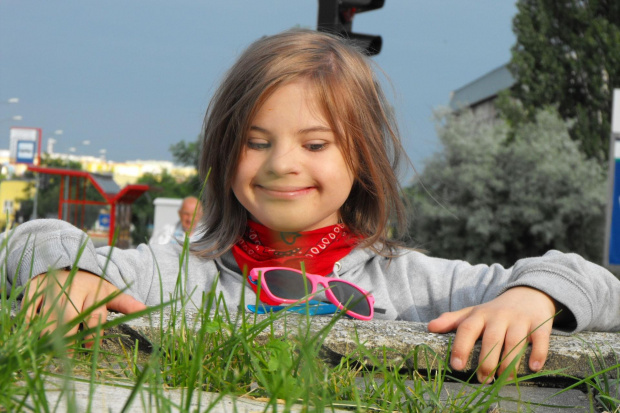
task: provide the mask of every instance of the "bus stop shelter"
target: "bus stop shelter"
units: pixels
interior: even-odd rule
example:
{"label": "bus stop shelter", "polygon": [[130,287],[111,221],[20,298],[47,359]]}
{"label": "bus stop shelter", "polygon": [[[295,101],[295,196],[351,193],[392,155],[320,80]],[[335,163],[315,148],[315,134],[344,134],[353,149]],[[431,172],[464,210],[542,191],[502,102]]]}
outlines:
{"label": "bus stop shelter", "polygon": [[[85,223],[86,205],[109,206],[110,210],[108,245],[112,245],[115,234],[118,234],[115,245],[120,248],[128,248],[131,243],[130,233],[131,217],[131,205],[145,192],[149,189],[148,185],[133,184],[120,188],[110,175],[91,173],[85,171],[56,168],[41,167],[32,165],[28,167],[29,170],[41,174],[56,175],[60,176],[60,186],[58,206],[58,218],[66,221],[84,230]],[[87,192],[89,182],[101,196],[104,200],[89,199]]]}

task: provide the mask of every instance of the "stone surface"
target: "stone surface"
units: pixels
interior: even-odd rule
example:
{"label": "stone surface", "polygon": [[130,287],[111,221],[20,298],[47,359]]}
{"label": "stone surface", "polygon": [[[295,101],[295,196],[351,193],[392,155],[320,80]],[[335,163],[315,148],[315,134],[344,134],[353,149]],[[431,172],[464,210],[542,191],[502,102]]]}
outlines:
{"label": "stone surface", "polygon": [[[497,413],[520,411],[545,413],[598,411],[589,396],[579,389],[575,389],[559,393],[561,389],[570,383],[566,376],[573,377],[572,381],[592,375],[593,370],[601,370],[605,366],[611,366],[620,364],[620,333],[581,333],[572,336],[552,335],[546,371],[562,370],[547,374],[542,381],[519,386],[508,385],[501,388],[498,403],[490,407],[489,411]],[[388,363],[395,368],[412,367],[415,349],[428,348],[438,357],[430,360],[430,365],[426,365],[426,357],[418,357],[416,365],[418,369],[435,368],[437,358],[445,359],[455,334],[432,334],[427,332],[425,324],[399,321],[375,321],[365,322],[348,319],[339,319],[333,326],[323,341],[322,352],[325,358],[335,364],[344,356],[350,355],[360,342],[377,358],[368,357],[363,362],[371,364],[378,360],[382,363]],[[292,314],[288,314],[272,323],[273,327],[260,333],[256,339],[259,343],[274,338],[289,338],[306,335],[308,328],[313,335],[330,325],[331,317],[308,317]],[[161,333],[160,325],[170,326],[170,313],[163,312],[162,317],[158,314],[134,320],[122,326],[117,332],[127,335],[126,345],[139,339],[141,348],[147,349],[156,344]],[[479,389],[482,385],[445,382],[441,398],[445,400],[459,394],[463,397]],[[468,363],[466,372],[459,377],[466,378],[472,375],[480,352],[480,346],[478,342]],[[200,329],[200,323],[192,321],[194,316],[191,312],[187,318],[188,324]],[[522,376],[531,373],[524,362],[517,373]],[[620,367],[610,373],[617,381]],[[257,323],[269,316],[257,316]],[[524,356],[529,357],[529,349]]]}
{"label": "stone surface", "polygon": [[[548,374],[544,380],[528,385],[501,387],[499,404],[490,407],[488,411],[498,413],[517,411],[529,411],[543,413],[601,411],[591,408],[591,397],[579,389],[558,393],[568,383],[562,374],[578,379],[590,376],[594,370],[602,370],[602,365],[611,366],[620,364],[620,333],[581,333],[573,336],[552,336],[546,370],[562,369],[561,374]],[[381,362],[397,368],[413,366],[413,352],[424,347],[430,349],[438,359],[445,359],[454,334],[428,334],[425,324],[397,321],[375,321],[365,322],[347,319],[336,321],[323,341],[322,354],[329,362],[338,363],[341,357],[350,355],[360,342]],[[77,411],[84,411],[88,403],[89,395],[93,395],[92,405],[94,411],[121,411],[131,392],[130,387],[99,384],[91,391],[89,384],[79,381],[70,381],[71,391],[62,393],[60,381],[51,381],[46,387],[46,396],[53,407],[58,403],[59,411],[66,411],[70,403],[76,403]],[[164,332],[170,327],[170,312],[163,312],[136,319],[108,330],[106,334],[115,338],[104,340],[104,350],[119,354],[132,354],[136,342],[140,350],[139,360],[146,361],[152,348],[157,345],[163,326]],[[258,334],[256,341],[261,342],[274,338],[288,338],[305,335],[308,330],[314,335],[330,325],[332,317],[310,317],[288,314],[272,323],[273,327]],[[196,392],[190,404],[191,408],[216,412],[236,411],[240,412],[273,411],[264,401],[247,398],[237,398],[204,392]],[[142,389],[128,411],[140,412],[166,410],[177,411],[187,397],[182,389],[159,390],[155,392]],[[443,400],[456,395],[466,395],[485,386],[445,382],[441,396]],[[477,344],[466,371],[460,378],[465,378],[473,373],[474,360],[478,359],[480,348]],[[436,367],[436,358],[427,366],[425,357],[418,357],[416,366],[420,369]],[[620,398],[618,367],[610,375],[617,378],[612,385]],[[195,314],[189,313],[186,318],[188,324],[200,329],[200,323],[193,321]],[[523,362],[518,374],[530,374]],[[297,406],[290,411],[304,411],[303,406]],[[270,316],[256,316],[258,323]],[[374,363],[374,357],[362,361],[368,364]],[[285,411],[284,406],[279,406],[276,411]],[[159,394],[160,398],[153,398],[152,393]]]}
{"label": "stone surface", "polygon": [[[497,396],[498,401],[488,406],[488,411],[496,413],[515,412],[558,413],[567,412],[589,412],[590,403],[587,395],[580,390],[571,390],[558,394],[559,389],[531,386],[518,386],[508,385],[501,388]],[[482,396],[474,397],[475,392],[484,393],[487,387],[477,384],[464,384],[452,382],[444,382],[439,398],[444,404],[446,410],[455,410],[464,406],[475,406]],[[409,388],[413,388],[414,384],[411,380],[404,382]],[[364,387],[363,381],[358,380],[360,387]],[[473,396],[475,402],[470,401]]]}
{"label": "stone surface", "polygon": [[[72,411],[83,412],[88,411],[89,404],[92,412],[119,412],[126,411],[134,413],[141,413],[165,411],[178,412],[208,411],[214,413],[228,413],[232,412],[247,413],[257,413],[267,411],[285,411],[285,405],[281,403],[277,404],[277,409],[268,409],[269,405],[266,401],[239,397],[222,396],[216,393],[206,392],[194,392],[191,402],[187,403],[187,392],[181,389],[162,389],[154,391],[145,388],[141,389],[128,405],[125,411],[125,405],[128,401],[132,392],[130,387],[117,384],[96,384],[91,388],[90,383],[78,381],[66,381],[56,379],[48,381],[46,388],[46,397],[49,406],[54,406],[56,411],[61,412]],[[295,412],[306,411],[303,406],[295,405],[286,411]],[[335,409],[334,412],[342,413],[351,411]]]}
{"label": "stone surface", "polygon": [[[324,355],[336,364],[342,356],[347,355],[361,343],[382,361],[396,367],[412,367],[414,351],[421,346],[428,346],[441,360],[445,358],[455,334],[436,334],[428,333],[425,324],[400,321],[362,321],[347,319],[339,319],[325,338],[323,345]],[[582,378],[590,376],[593,372],[593,364],[596,371],[601,370],[605,366],[612,366],[620,363],[620,333],[599,333],[587,332],[570,336],[552,335],[545,371],[561,371],[549,377],[567,375],[573,377]],[[321,316],[309,317],[310,325],[306,316],[290,314],[273,322],[273,328],[258,335],[257,340],[261,342],[273,337],[278,338],[293,337],[308,328],[315,333],[324,328],[332,321],[331,317]],[[169,313],[164,313],[162,321],[159,314],[134,320],[122,327],[125,334],[136,334],[131,340],[146,338],[149,342],[157,343],[161,325],[169,326]],[[480,355],[480,342],[475,347],[465,370],[465,374],[471,374],[474,370]],[[423,369],[436,367],[435,361],[432,366],[427,366],[425,358],[419,357],[417,367]],[[518,375],[532,374],[526,363],[521,363]],[[612,377],[618,377],[619,368],[611,372]],[[257,316],[259,321],[269,316]],[[366,363],[373,364],[372,359],[366,359]],[[524,357],[529,357],[529,347]],[[194,316],[189,314],[189,321]],[[196,329],[200,326],[197,322]]]}

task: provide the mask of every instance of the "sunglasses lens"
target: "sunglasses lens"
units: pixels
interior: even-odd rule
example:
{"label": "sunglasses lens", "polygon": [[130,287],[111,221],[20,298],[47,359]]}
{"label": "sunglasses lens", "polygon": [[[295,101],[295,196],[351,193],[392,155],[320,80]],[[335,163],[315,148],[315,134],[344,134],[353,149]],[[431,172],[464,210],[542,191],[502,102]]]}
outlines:
{"label": "sunglasses lens", "polygon": [[366,297],[362,292],[350,285],[342,282],[334,281],[329,281],[330,290],[341,304],[350,311],[363,316],[370,316],[371,311],[368,299]]}
{"label": "sunglasses lens", "polygon": [[271,293],[275,296],[282,299],[298,300],[301,299],[312,292],[312,288],[311,285],[303,275],[297,272],[285,270],[270,270],[263,273],[263,278]]}

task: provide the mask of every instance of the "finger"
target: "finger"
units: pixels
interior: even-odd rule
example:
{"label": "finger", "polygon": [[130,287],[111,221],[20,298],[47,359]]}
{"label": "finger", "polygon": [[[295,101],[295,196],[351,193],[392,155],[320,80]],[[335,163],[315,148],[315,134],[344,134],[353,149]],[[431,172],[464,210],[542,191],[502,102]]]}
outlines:
{"label": "finger", "polygon": [[457,311],[451,312],[447,312],[440,315],[440,317],[430,321],[427,328],[428,328],[429,332],[436,333],[446,333],[455,330],[465,318],[469,316],[473,308],[469,307]]}
{"label": "finger", "polygon": [[38,311],[41,306],[43,299],[43,295],[41,290],[43,289],[41,275],[29,281],[24,294],[21,305],[21,309],[26,308],[26,317],[25,321],[29,324],[36,315]]}
{"label": "finger", "polygon": [[[65,306],[60,309],[59,316],[59,320],[61,320],[61,325],[65,326],[69,325],[69,323],[73,321],[79,316],[79,312],[72,303],[66,302]],[[79,328],[79,323],[76,323],[65,333],[65,337],[70,337],[76,334]]]}
{"label": "finger", "polygon": [[[66,325],[67,322],[77,317],[78,313],[76,309],[72,305],[68,303],[66,297],[53,298],[58,297],[55,293],[54,295],[49,295],[50,299],[46,298],[43,302],[40,313],[46,325],[42,332],[42,335],[50,333],[57,329],[62,325]],[[77,325],[69,330],[64,336],[74,334],[78,327]]]}
{"label": "finger", "polygon": [[121,293],[108,302],[107,307],[108,309],[119,312],[124,314],[128,314],[143,310],[147,308],[146,305],[127,294]]}
{"label": "finger", "polygon": [[451,357],[451,366],[457,370],[463,370],[465,367],[471,352],[476,341],[480,336],[484,328],[484,319],[480,316],[473,314],[461,322],[457,329],[453,345]]}
{"label": "finger", "polygon": [[503,344],[506,337],[507,326],[505,322],[493,322],[495,323],[490,323],[486,326],[482,337],[481,348],[479,358],[479,364],[476,372],[479,382],[484,383],[489,383],[493,381],[498,366]]}
{"label": "finger", "polygon": [[532,348],[529,361],[529,366],[532,371],[539,371],[544,366],[548,354],[550,337],[552,328],[551,322],[548,322],[539,327],[531,334],[530,339],[532,343]]}
{"label": "finger", "polygon": [[514,370],[510,375],[511,378],[515,376],[520,364],[521,352],[529,343],[529,328],[525,325],[519,324],[510,328],[506,334],[500,367],[498,373],[501,374],[507,369],[515,358],[519,358],[518,359],[514,366]]}
{"label": "finger", "polygon": [[[84,322],[86,329],[96,329],[100,325],[104,323],[107,319],[108,312],[104,305],[95,310],[85,318]],[[92,347],[94,343],[95,337],[98,333],[94,332],[84,338],[84,344],[86,348]]]}
{"label": "finger", "polygon": [[[84,327],[88,329],[95,329],[99,325],[106,322],[108,312],[104,304],[96,308],[88,315],[83,320]],[[99,302],[99,296],[103,295],[101,291],[101,283],[94,294],[90,294],[84,299],[82,311],[84,312],[95,305]],[[84,337],[85,347],[88,348],[92,347],[95,333],[94,333]]]}
{"label": "finger", "polygon": [[41,307],[43,300],[43,294],[38,294],[32,298],[28,298],[24,297],[22,301],[22,308],[26,307],[25,319],[25,323],[29,323],[35,318],[39,311]]}

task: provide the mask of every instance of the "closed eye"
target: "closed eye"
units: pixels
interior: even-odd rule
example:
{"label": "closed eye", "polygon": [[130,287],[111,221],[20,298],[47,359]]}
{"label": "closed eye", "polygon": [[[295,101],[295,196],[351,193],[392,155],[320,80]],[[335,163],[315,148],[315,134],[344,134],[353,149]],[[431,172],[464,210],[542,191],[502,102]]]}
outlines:
{"label": "closed eye", "polygon": [[321,143],[308,143],[304,145],[307,150],[314,152],[322,151],[323,150],[327,147],[327,143],[323,142],[319,142]]}
{"label": "closed eye", "polygon": [[263,140],[257,140],[249,139],[246,144],[249,149],[258,150],[262,150],[267,149],[272,145],[268,142]]}

